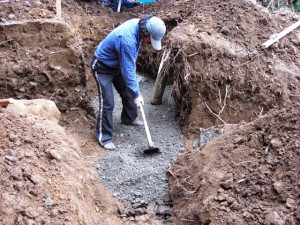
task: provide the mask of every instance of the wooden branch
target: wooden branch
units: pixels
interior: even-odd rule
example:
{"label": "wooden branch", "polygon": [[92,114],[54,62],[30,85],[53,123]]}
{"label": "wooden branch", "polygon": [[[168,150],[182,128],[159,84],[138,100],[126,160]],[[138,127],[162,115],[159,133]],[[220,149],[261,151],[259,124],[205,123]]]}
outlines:
{"label": "wooden branch", "polygon": [[300,26],[300,19],[299,21],[293,24],[287,28],[285,29],[274,37],[274,35],[271,36],[269,40],[262,44],[262,45],[264,48],[268,48],[270,46],[274,43],[281,39],[283,37],[295,29],[299,26]]}

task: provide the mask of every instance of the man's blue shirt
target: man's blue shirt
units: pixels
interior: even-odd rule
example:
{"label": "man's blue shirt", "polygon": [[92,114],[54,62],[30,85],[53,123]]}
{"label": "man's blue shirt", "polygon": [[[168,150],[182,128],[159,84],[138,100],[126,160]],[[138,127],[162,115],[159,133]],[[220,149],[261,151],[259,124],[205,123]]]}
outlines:
{"label": "man's blue shirt", "polygon": [[128,87],[133,91],[136,97],[140,96],[139,86],[137,81],[136,68],[136,63],[141,43],[139,36],[139,29],[138,25],[139,19],[132,19],[125,22],[113,30],[97,47],[95,53],[95,57],[103,63],[109,67],[115,69],[120,68],[120,70]]}

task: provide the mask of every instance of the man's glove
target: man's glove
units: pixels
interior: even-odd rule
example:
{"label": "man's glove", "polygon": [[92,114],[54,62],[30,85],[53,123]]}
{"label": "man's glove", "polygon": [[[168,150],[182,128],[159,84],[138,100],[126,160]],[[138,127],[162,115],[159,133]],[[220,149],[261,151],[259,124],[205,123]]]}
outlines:
{"label": "man's glove", "polygon": [[135,97],[134,102],[137,106],[138,108],[140,105],[144,105],[144,101],[142,96],[140,96],[136,98]]}

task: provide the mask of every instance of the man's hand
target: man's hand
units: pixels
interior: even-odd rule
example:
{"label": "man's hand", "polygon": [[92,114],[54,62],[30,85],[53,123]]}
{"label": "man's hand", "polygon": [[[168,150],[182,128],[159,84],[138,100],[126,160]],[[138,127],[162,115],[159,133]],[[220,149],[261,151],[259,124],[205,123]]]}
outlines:
{"label": "man's hand", "polygon": [[134,102],[137,106],[138,108],[140,105],[144,105],[144,101],[142,96],[140,96],[136,98],[135,97]]}

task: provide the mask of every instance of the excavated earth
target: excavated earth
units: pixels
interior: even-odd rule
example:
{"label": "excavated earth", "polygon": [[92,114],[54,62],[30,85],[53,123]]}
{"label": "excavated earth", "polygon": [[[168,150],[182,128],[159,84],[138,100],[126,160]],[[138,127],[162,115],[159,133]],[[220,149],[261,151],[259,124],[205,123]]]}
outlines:
{"label": "excavated earth", "polygon": [[[55,3],[47,0],[25,2],[12,0],[0,2],[0,98],[31,99],[48,99],[54,101],[62,114],[59,124],[43,118],[1,108],[0,181],[0,224],[214,224],[291,224],[300,224],[299,180],[300,130],[299,118],[300,78],[300,32],[298,28],[267,49],[261,45],[273,34],[278,33],[300,19],[299,15],[291,10],[283,9],[273,12],[267,10],[253,0],[206,1],[202,0],[161,0],[131,9],[124,9],[120,14],[94,1],[63,1],[62,8],[63,19],[55,18]],[[97,94],[97,89],[89,68],[89,62],[96,46],[108,32],[125,20],[150,13],[157,15],[165,21],[167,28],[163,51],[157,52],[148,47],[143,47],[138,62],[138,69],[148,73],[154,78],[163,57],[162,74],[168,77],[168,82],[172,87],[172,95],[176,103],[176,118],[181,126],[185,149],[170,168],[165,167],[168,177],[171,211],[160,217],[156,217],[157,211],[153,208],[139,214],[127,204],[119,201],[104,186],[96,169],[98,161],[105,159],[106,152],[98,144],[93,136],[95,124],[95,111],[91,103]],[[167,130],[164,138],[173,137]],[[149,114],[157,112],[149,106]],[[179,143],[177,151],[182,151]],[[208,133],[209,141],[204,138]]]}

